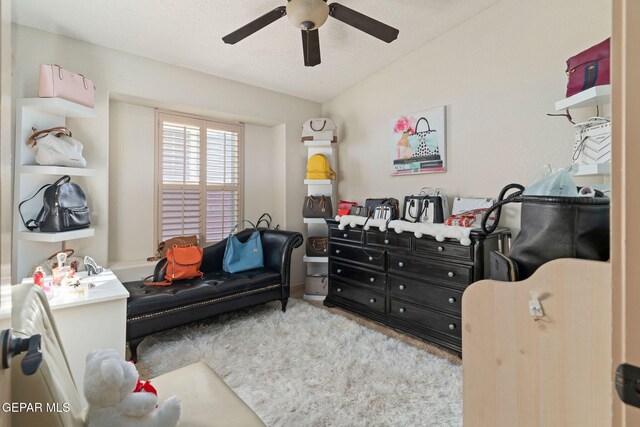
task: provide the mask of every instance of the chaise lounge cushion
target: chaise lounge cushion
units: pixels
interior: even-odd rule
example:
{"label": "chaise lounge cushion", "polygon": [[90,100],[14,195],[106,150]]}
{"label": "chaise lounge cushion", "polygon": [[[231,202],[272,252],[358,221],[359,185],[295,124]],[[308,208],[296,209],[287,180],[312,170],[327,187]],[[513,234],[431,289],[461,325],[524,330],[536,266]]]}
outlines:
{"label": "chaise lounge cushion", "polygon": [[261,268],[232,274],[221,271],[217,271],[206,273],[203,278],[178,281],[169,286],[147,286],[141,281],[124,283],[130,294],[127,304],[127,317],[132,317],[178,307],[183,307],[190,304],[222,298],[232,295],[242,295],[242,293],[266,287],[270,285],[280,285],[281,277],[280,272],[269,268]]}

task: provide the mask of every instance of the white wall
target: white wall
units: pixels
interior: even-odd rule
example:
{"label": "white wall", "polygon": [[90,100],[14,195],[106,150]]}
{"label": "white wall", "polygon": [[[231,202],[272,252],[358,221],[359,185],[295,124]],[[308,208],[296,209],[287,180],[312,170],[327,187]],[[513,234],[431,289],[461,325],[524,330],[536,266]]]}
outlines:
{"label": "white wall", "polygon": [[[566,81],[564,69],[567,58],[609,36],[611,31],[611,2],[606,0],[502,0],[480,14],[381,71],[323,105],[323,113],[337,122],[340,131],[339,156],[342,160],[338,173],[341,198],[362,202],[365,197],[393,196],[400,199],[424,186],[440,187],[451,196],[495,197],[503,186],[512,182],[527,184],[538,175],[546,162],[558,167],[570,164],[573,139],[573,128],[564,118],[547,118],[546,113],[554,112],[554,102],[564,97]],[[390,177],[388,146],[391,135],[391,118],[441,105],[447,106],[447,173],[438,174]],[[519,220],[514,209],[504,217],[504,224],[518,229]],[[594,109],[573,112],[578,118],[596,114]]]}
{"label": "white wall", "polygon": [[[87,159],[97,170],[97,176],[88,181],[86,190],[92,193],[92,222],[96,228],[96,237],[74,241],[74,248],[79,252],[93,255],[100,264],[108,262],[109,234],[109,171],[109,99],[115,95],[151,100],[159,106],[180,111],[187,109],[225,120],[236,120],[269,127],[283,125],[284,132],[277,134],[283,137],[284,155],[273,167],[286,171],[286,179],[281,181],[284,186],[283,228],[303,231],[303,224],[299,210],[306,190],[303,185],[306,151],[299,141],[301,126],[308,118],[318,116],[322,107],[317,103],[144,58],[22,26],[14,26],[14,50],[15,54],[13,88],[14,98],[33,97],[37,95],[38,70],[41,63],[55,63],[91,77],[96,86],[96,110],[99,118],[70,121],[76,136],[86,142]],[[294,251],[293,283],[303,283],[302,250]],[[134,180],[137,170],[119,170]],[[136,200],[120,200],[122,205],[137,206]],[[152,217],[144,218],[152,223]]]}
{"label": "white wall", "polygon": [[109,230],[108,259],[109,263],[128,261],[139,261],[155,254],[154,233],[154,211],[156,206],[154,202],[155,156],[155,112],[153,108],[111,101],[109,111]]}

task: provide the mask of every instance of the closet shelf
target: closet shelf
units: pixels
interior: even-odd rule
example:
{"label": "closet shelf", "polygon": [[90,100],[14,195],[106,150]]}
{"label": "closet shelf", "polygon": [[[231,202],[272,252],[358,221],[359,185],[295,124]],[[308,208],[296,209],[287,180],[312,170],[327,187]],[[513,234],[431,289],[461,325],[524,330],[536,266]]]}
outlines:
{"label": "closet shelf", "polygon": [[324,218],[304,218],[303,220],[305,224],[325,224],[326,222]]}
{"label": "closet shelf", "polygon": [[25,98],[19,101],[19,105],[47,113],[72,118],[96,118],[97,114],[96,110],[76,103],[59,98]]}
{"label": "closet shelf", "polygon": [[304,294],[303,296],[303,300],[314,301],[324,301],[326,298],[326,296],[320,295],[312,295]]}
{"label": "closet shelf", "polygon": [[332,185],[334,182],[334,180],[326,179],[305,179],[303,184],[310,185]]}
{"label": "closet shelf", "polygon": [[95,235],[95,228],[86,228],[84,229],[53,233],[41,232],[19,231],[19,239],[26,241],[47,242],[51,243],[60,242],[90,237]]}
{"label": "closet shelf", "polygon": [[572,96],[556,102],[555,105],[556,111],[563,111],[572,108],[577,108],[607,104],[610,102],[611,90],[611,85],[604,85],[600,86],[596,86],[576,94]]}
{"label": "closet shelf", "polygon": [[332,141],[330,140],[315,140],[311,141],[304,141],[304,145],[307,146],[311,147],[318,146],[330,146],[332,145]]}
{"label": "closet shelf", "polygon": [[328,263],[328,257],[315,257],[303,256],[303,262],[312,263]]}
{"label": "closet shelf", "polygon": [[54,166],[30,165],[22,165],[20,169],[20,173],[25,174],[55,175],[84,176],[94,176],[96,172],[95,169]]}
{"label": "closet shelf", "polygon": [[600,164],[578,165],[573,165],[578,167],[578,171],[573,175],[576,177],[601,176],[607,176],[611,174],[611,163],[602,163]]}

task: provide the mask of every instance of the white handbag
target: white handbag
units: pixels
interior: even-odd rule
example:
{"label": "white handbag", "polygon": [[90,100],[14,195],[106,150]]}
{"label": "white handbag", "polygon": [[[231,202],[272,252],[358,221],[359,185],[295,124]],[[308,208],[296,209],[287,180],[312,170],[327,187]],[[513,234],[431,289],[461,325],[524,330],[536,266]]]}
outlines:
{"label": "white handbag", "polygon": [[576,135],[573,150],[573,162],[577,164],[596,164],[607,163],[611,161],[611,122],[608,118],[592,117],[587,122],[579,123],[574,126],[576,129]]}
{"label": "white handbag", "polygon": [[301,142],[325,140],[330,141],[333,143],[337,143],[337,128],[335,124],[331,119],[325,118],[315,118],[306,121],[303,126]]}
{"label": "white handbag", "polygon": [[82,168],[86,167],[86,161],[83,155],[83,144],[73,138],[70,130],[64,127],[56,127],[36,132],[36,128],[32,128],[33,132],[26,144],[34,151],[36,163],[40,165],[73,167]]}

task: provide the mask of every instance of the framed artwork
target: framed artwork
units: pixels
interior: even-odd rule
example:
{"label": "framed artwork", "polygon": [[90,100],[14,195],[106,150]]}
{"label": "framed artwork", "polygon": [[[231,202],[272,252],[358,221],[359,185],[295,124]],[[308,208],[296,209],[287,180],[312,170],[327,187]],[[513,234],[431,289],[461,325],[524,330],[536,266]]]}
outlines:
{"label": "framed artwork", "polygon": [[390,148],[392,161],[391,168],[391,174],[395,176],[428,173],[446,172],[446,142],[445,119],[445,105],[428,110],[400,116],[392,119],[392,134],[390,142]]}

